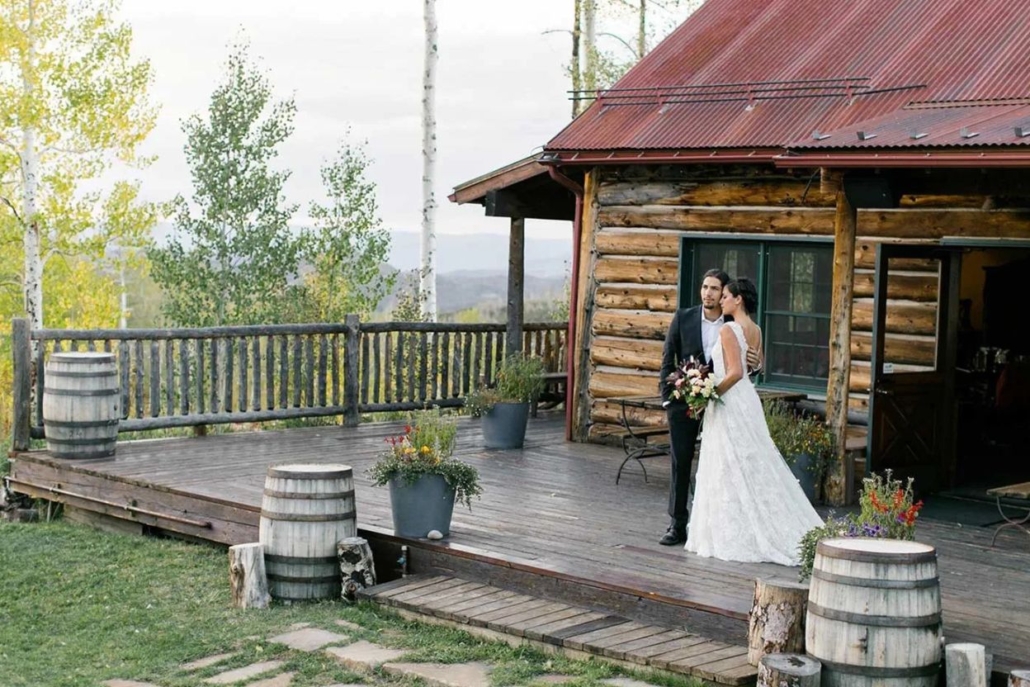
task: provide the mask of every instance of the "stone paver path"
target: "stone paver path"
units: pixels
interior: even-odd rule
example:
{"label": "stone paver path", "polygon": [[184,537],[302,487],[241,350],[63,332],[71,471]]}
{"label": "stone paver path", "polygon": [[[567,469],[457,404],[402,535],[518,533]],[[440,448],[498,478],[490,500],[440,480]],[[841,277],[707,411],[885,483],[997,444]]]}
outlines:
{"label": "stone paver path", "polygon": [[261,662],[252,664],[244,667],[226,671],[205,680],[205,683],[214,684],[230,684],[248,679],[257,677],[263,674],[272,672],[281,668],[284,662],[279,660]]}
{"label": "stone paver path", "polygon": [[411,676],[420,678],[430,685],[437,687],[489,687],[491,666],[481,663],[453,664],[431,663],[388,663],[383,665],[383,671],[392,676],[401,677]]}
{"label": "stone paver path", "polygon": [[316,628],[305,627],[270,638],[268,642],[284,644],[294,649],[307,652],[315,651],[331,644],[343,644],[349,642],[349,638],[343,635]]}
{"label": "stone paver path", "polygon": [[331,647],[325,651],[349,669],[359,673],[368,673],[385,663],[399,660],[405,655],[405,651],[388,648],[365,641],[359,641],[344,647]]}
{"label": "stone paver path", "polygon": [[[295,623],[286,632],[267,638],[267,642],[285,645],[296,651],[311,652],[321,650],[351,671],[370,676],[367,684],[335,684],[327,687],[368,687],[384,680],[373,675],[380,666],[384,675],[394,679],[418,678],[431,687],[490,687],[491,664],[476,662],[456,664],[403,662],[408,652],[365,641],[351,641],[348,636],[313,627],[306,623]],[[206,684],[239,687],[291,687],[295,674],[283,670],[286,660],[270,660],[223,671],[204,680]],[[181,671],[196,672],[223,663],[236,656],[236,651],[212,655],[183,664]],[[545,674],[528,681],[532,687],[558,687],[577,678],[558,674]],[[622,677],[602,681],[609,687],[656,687],[649,683]],[[163,687],[152,683],[131,680],[115,679],[103,683],[104,687]],[[335,624],[343,629],[359,632],[364,630],[361,626],[339,619]]]}

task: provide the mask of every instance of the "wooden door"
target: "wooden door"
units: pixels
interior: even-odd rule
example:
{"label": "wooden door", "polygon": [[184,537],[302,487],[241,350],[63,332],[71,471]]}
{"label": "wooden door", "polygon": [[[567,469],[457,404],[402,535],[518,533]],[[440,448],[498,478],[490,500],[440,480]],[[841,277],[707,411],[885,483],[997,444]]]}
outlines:
{"label": "wooden door", "polygon": [[[935,247],[880,244],[877,249],[875,284],[870,405],[870,428],[868,444],[867,474],[891,469],[895,478],[915,477],[914,488],[922,495],[953,485],[955,470],[955,417],[954,384],[960,267],[960,253]],[[913,259],[932,259],[937,262],[939,279],[937,307],[936,352],[933,369],[914,371],[895,371],[890,362],[884,360],[884,339],[887,306],[887,275],[891,259]]]}

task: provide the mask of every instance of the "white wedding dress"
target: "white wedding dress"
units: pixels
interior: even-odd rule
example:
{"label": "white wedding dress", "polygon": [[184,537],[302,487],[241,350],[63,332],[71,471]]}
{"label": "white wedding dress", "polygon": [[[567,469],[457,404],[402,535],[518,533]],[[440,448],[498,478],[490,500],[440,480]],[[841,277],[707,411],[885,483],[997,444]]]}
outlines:
{"label": "white wedding dress", "polygon": [[[717,402],[710,403],[704,414],[694,500],[691,508],[686,549],[701,556],[741,562],[770,562],[792,566],[798,565],[798,545],[803,535],[812,528],[823,524],[771,439],[764,417],[762,403],[750,379],[745,375]],[[711,356],[714,375],[721,379],[726,373],[722,345],[716,345]],[[739,323],[728,323],[740,345],[742,362],[748,346]]]}

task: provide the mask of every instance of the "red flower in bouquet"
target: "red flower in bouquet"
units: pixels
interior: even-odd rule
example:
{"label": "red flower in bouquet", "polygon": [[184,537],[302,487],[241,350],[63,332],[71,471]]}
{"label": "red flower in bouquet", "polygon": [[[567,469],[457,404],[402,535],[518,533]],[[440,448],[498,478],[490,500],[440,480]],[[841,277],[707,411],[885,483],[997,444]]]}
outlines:
{"label": "red flower in bouquet", "polygon": [[716,390],[717,383],[710,366],[702,364],[691,356],[667,377],[666,381],[672,385],[672,395],[675,399],[683,401],[687,404],[687,417],[700,418],[710,401],[719,401],[719,395]]}

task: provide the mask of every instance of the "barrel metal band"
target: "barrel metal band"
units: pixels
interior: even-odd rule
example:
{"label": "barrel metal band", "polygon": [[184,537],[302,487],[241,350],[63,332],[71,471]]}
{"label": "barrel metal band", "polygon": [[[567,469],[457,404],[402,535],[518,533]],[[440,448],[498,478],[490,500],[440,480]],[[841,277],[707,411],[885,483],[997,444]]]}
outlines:
{"label": "barrel metal band", "polygon": [[80,390],[44,387],[44,395],[55,396],[92,397],[115,396],[120,393],[120,388]]}
{"label": "barrel metal band", "polygon": [[850,549],[840,549],[827,545],[825,541],[820,541],[817,546],[817,553],[824,557],[857,562],[878,563],[902,563],[907,564],[930,563],[937,562],[936,550],[920,552],[900,553],[888,553],[873,551],[865,551]]}
{"label": "barrel metal band", "polygon": [[859,625],[882,627],[918,628],[939,626],[941,622],[941,616],[939,612],[924,616],[901,617],[874,615],[868,615],[824,608],[816,604],[809,602],[808,607],[808,612],[823,618]]}
{"label": "barrel metal band", "polygon": [[91,427],[114,426],[118,425],[120,421],[118,418],[111,419],[90,421],[60,421],[49,419],[44,419],[44,427],[68,427],[72,428],[85,427]]}
{"label": "barrel metal band", "polygon": [[338,564],[338,556],[322,557],[307,557],[285,556],[265,553],[264,558],[266,562],[294,565],[315,564]]}
{"label": "barrel metal band", "polygon": [[833,662],[818,658],[823,667],[833,672],[873,678],[908,678],[933,676],[939,673],[940,666],[936,663],[924,666],[904,667],[880,667],[852,665]]}
{"label": "barrel metal band", "polygon": [[66,439],[47,436],[46,439],[47,443],[57,445],[72,445],[76,446],[99,445],[113,443],[116,441],[115,437],[88,438],[74,439]]}
{"label": "barrel metal band", "polygon": [[108,372],[98,374],[98,371],[64,370],[49,370],[45,373],[48,378],[82,378],[109,379],[117,383],[117,371],[112,367]]}
{"label": "barrel metal band", "polygon": [[318,480],[352,478],[352,468],[312,472],[294,472],[289,470],[270,467],[267,472],[267,476],[271,477],[298,480]]}
{"label": "barrel metal band", "polygon": [[813,578],[836,584],[868,588],[889,589],[918,589],[938,586],[939,582],[937,578],[930,578],[915,580],[890,580],[872,579],[841,575],[824,571],[816,568],[812,573]]}
{"label": "barrel metal band", "polygon": [[265,496],[295,500],[319,500],[340,499],[353,498],[355,494],[354,490],[340,492],[322,493],[298,493],[279,491],[266,488],[263,492]]}
{"label": "barrel metal band", "polygon": [[341,513],[323,514],[304,514],[282,513],[273,512],[262,510],[261,517],[278,521],[307,522],[328,522],[342,520],[349,520],[355,518],[355,511],[350,511]]}
{"label": "barrel metal band", "polygon": [[269,581],[296,583],[323,584],[331,584],[333,583],[342,584],[340,575],[320,577],[301,577],[283,576],[267,572],[266,576]]}

